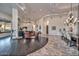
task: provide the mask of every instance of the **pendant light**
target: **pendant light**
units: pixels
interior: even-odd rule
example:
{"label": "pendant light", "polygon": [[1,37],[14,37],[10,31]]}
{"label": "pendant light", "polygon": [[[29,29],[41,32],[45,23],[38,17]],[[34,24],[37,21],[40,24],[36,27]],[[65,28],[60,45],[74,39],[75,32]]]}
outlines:
{"label": "pendant light", "polygon": [[66,25],[68,26],[72,24],[75,24],[77,20],[78,19],[73,16],[73,13],[72,2],[70,6],[70,11],[68,15],[68,17],[64,23],[68,24]]}

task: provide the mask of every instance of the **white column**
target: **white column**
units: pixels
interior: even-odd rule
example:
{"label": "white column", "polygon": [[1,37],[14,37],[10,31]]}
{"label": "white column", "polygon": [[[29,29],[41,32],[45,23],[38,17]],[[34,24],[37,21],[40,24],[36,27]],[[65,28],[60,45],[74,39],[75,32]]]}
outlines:
{"label": "white column", "polygon": [[33,24],[33,31],[36,31],[35,26],[35,24]]}
{"label": "white column", "polygon": [[76,34],[79,35],[79,20],[77,23]]}
{"label": "white column", "polygon": [[11,38],[15,39],[18,38],[18,10],[15,8],[13,8],[12,11],[12,26],[13,34],[12,32],[13,37]]}

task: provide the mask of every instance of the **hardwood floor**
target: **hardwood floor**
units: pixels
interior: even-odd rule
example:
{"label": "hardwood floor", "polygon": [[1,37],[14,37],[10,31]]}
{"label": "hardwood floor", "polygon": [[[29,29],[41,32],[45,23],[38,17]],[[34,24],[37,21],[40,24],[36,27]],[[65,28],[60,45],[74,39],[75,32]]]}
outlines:
{"label": "hardwood floor", "polygon": [[47,44],[48,40],[49,39],[42,37],[37,38],[39,39],[10,39],[10,37],[5,38],[1,39],[0,40],[0,55],[5,56],[24,56],[37,50],[41,48],[45,45]]}
{"label": "hardwood floor", "polygon": [[67,43],[63,41],[60,36],[49,36],[45,35],[47,36],[43,35],[39,35],[42,36],[38,38],[40,39],[15,39],[13,40],[8,37],[3,39],[0,39],[0,55],[5,56],[26,56],[24,55],[31,56],[78,56],[79,54],[79,52],[76,48],[70,47],[66,44]]}

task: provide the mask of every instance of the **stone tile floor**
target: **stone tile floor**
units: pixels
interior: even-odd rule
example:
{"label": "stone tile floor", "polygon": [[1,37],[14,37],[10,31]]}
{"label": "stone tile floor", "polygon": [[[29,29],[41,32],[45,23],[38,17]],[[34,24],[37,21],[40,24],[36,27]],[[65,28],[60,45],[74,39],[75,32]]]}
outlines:
{"label": "stone tile floor", "polygon": [[[79,54],[78,55],[79,51],[76,49],[78,48],[70,47],[62,40],[60,36],[48,36],[48,43],[42,48],[38,50],[37,51],[27,55],[28,56],[78,56]],[[47,36],[46,35],[46,37],[47,37]]]}

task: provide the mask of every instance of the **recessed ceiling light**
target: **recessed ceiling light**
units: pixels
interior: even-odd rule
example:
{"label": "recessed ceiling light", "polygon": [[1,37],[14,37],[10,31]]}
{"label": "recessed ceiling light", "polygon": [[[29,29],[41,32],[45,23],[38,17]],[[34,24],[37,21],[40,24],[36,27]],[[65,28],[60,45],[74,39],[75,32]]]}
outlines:
{"label": "recessed ceiling light", "polygon": [[42,11],[42,9],[39,10]]}
{"label": "recessed ceiling light", "polygon": [[21,8],[24,12],[25,7],[21,7]]}
{"label": "recessed ceiling light", "polygon": [[23,12],[25,8],[25,7],[18,4],[17,5]]}

